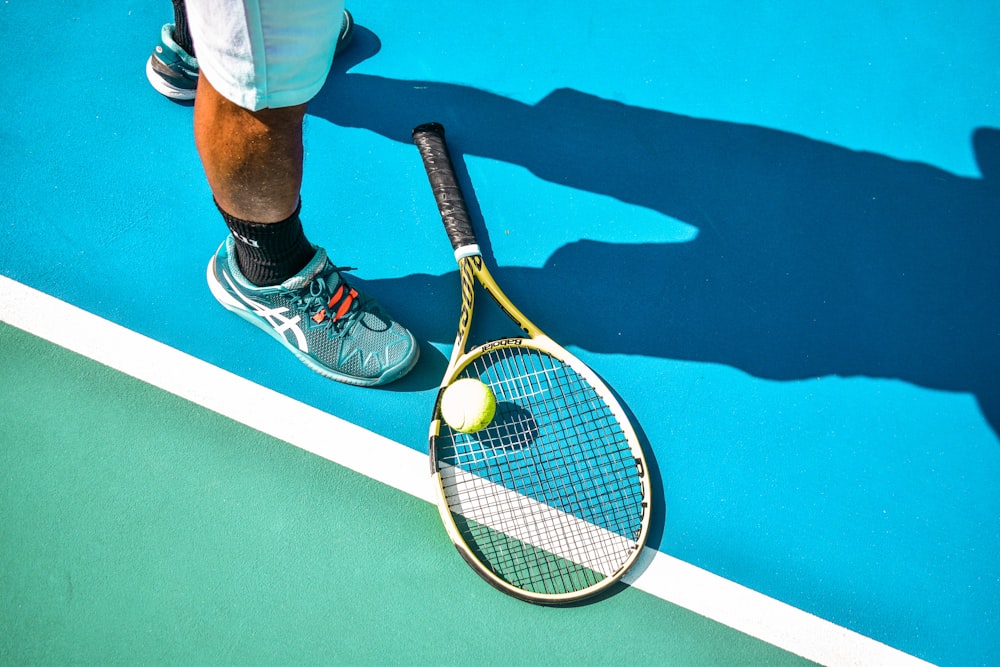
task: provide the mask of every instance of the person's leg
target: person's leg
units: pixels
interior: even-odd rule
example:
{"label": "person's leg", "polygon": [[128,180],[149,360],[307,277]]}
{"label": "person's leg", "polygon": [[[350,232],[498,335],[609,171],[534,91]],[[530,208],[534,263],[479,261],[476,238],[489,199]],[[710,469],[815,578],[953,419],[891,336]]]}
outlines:
{"label": "person's leg", "polygon": [[210,260],[207,277],[212,294],[226,308],[269,333],[309,367],[330,378],[357,385],[372,386],[394,381],[412,369],[420,355],[417,340],[372,298],[348,284],[342,269],[329,261],[324,250],[307,242],[299,217],[303,159],[303,120],[307,103],[324,83],[337,46],[350,31],[350,18],[337,0],[229,0],[188,0],[189,17],[202,68],[195,101],[194,126],[196,144],[214,199],[231,233]]}
{"label": "person's leg", "polygon": [[302,163],[303,159],[302,130],[306,105],[251,111],[238,106],[219,94],[203,75],[199,82],[194,113],[194,132],[196,145],[210,186],[220,208],[233,216],[262,223],[283,221],[297,208],[302,179]]}
{"label": "person's leg", "polygon": [[237,261],[244,276],[255,285],[275,285],[298,273],[312,258],[315,251],[304,235],[298,215],[303,160],[302,129],[306,105],[250,111],[236,105],[217,92],[203,75],[199,83],[194,116],[194,136],[203,166],[217,205],[234,237]]}

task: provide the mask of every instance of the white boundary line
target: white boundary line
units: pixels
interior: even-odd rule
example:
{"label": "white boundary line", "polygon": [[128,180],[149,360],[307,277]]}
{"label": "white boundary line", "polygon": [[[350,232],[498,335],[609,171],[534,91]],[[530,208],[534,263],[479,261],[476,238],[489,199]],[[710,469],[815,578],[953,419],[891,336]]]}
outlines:
{"label": "white boundary line", "polygon": [[[0,320],[239,422],[433,504],[436,498],[426,456],[408,447],[250,381],[6,277],[0,275]],[[825,665],[928,665],[922,660],[648,547],[625,580],[636,588],[793,653]]]}
{"label": "white boundary line", "polygon": [[[450,499],[449,506],[456,512],[466,518],[500,532],[522,542],[599,573],[606,577],[612,576],[622,565],[621,554],[633,555],[637,545],[635,541],[500,485],[455,466],[439,464],[442,485]],[[514,515],[497,508],[517,506],[519,513]],[[529,523],[519,519],[529,513],[533,520]]]}

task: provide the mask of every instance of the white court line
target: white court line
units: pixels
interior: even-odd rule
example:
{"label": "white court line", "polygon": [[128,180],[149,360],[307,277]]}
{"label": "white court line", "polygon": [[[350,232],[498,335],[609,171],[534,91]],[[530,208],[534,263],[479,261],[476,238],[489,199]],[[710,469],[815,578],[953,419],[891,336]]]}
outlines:
{"label": "white court line", "polygon": [[[426,455],[349,422],[302,403],[10,279],[0,275],[0,320],[239,422],[426,501],[437,502]],[[925,665],[930,664],[910,655],[655,550],[647,548],[625,580],[634,587],[781,648],[824,665]]]}
{"label": "white court line", "polygon": [[[600,573],[606,577],[612,576],[622,565],[621,555],[634,551],[637,546],[635,541],[494,483],[488,479],[470,473],[460,468],[445,464],[440,466],[442,485],[451,499],[452,509],[466,518],[564,559]],[[513,515],[498,509],[517,505],[519,512]],[[533,518],[530,524],[518,519],[527,514]],[[561,527],[569,527],[564,533]]]}

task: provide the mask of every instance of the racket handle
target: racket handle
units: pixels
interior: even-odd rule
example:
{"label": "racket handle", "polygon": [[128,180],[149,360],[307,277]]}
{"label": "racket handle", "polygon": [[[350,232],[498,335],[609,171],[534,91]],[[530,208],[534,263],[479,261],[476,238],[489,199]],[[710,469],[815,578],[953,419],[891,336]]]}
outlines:
{"label": "racket handle", "polygon": [[437,204],[440,214],[453,249],[457,251],[461,248],[475,247],[473,254],[478,254],[477,242],[472,226],[465,200],[457,180],[444,137],[444,127],[438,123],[427,123],[418,126],[412,130],[413,139],[420,152]]}

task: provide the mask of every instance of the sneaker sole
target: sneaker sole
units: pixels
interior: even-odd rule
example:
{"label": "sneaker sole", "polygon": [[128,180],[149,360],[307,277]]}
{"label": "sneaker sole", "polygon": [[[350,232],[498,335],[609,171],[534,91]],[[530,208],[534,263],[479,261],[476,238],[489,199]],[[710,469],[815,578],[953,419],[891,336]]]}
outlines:
{"label": "sneaker sole", "polygon": [[196,93],[195,89],[184,89],[172,85],[162,78],[156,71],[153,66],[153,56],[150,56],[146,65],[146,75],[149,82],[154,89],[161,94],[171,99],[183,101],[189,101],[195,99]]}
{"label": "sneaker sole", "polygon": [[265,332],[313,371],[327,378],[347,384],[362,387],[371,387],[388,384],[401,378],[410,372],[418,362],[420,355],[420,349],[416,340],[411,337],[415,354],[406,366],[391,369],[377,378],[362,378],[338,373],[320,364],[297,348],[290,345],[286,339],[265,322],[258,317],[240,301],[236,299],[223,287],[216,274],[216,256],[213,255],[209,263],[206,276],[209,288],[214,298],[225,308]]}

